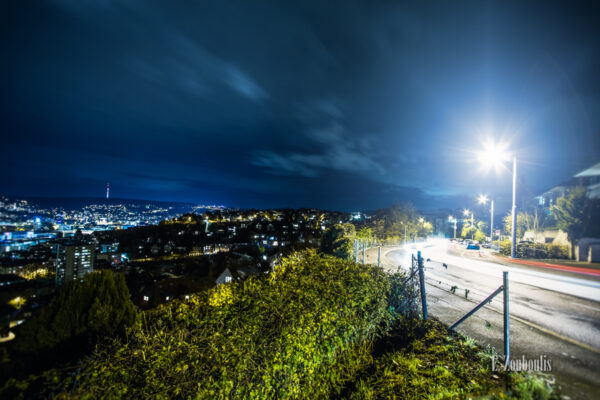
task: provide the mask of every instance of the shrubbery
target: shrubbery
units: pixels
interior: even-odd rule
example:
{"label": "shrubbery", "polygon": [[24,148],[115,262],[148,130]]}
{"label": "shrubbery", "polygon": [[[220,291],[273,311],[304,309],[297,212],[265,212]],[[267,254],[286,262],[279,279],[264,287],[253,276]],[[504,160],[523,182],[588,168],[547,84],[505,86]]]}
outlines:
{"label": "shrubbery", "polygon": [[348,260],[352,259],[354,254],[354,240],[356,236],[356,233],[354,225],[347,223],[345,224],[337,224],[325,231],[321,240],[320,251],[324,253],[332,255],[336,257]]}
{"label": "shrubbery", "polygon": [[44,350],[48,350],[77,338],[94,342],[99,338],[123,333],[126,327],[132,325],[135,320],[135,308],[130,299],[130,294],[122,274],[116,274],[108,270],[103,270],[86,275],[81,282],[74,281],[70,282],[62,288],[47,307],[37,316],[19,328],[16,335],[15,348],[19,351],[26,353],[33,353]]}
{"label": "shrubbery", "polygon": [[[518,243],[516,254],[518,258],[554,259],[569,259],[569,250],[567,246],[552,244],[530,243]],[[504,241],[499,243],[500,253],[506,256],[511,256],[511,241]]]}
{"label": "shrubbery", "polygon": [[[504,390],[491,374],[489,360],[473,342],[450,336],[446,327],[435,321],[422,322],[413,311],[414,302],[408,297],[411,291],[401,274],[388,274],[381,269],[311,252],[303,252],[282,260],[271,274],[251,278],[239,283],[229,283],[197,294],[188,301],[175,301],[138,314],[138,318],[125,339],[100,344],[94,353],[70,368],[52,369],[24,380],[9,379],[0,390],[0,397],[25,399],[42,398],[144,398],[247,399],[280,398],[306,399],[337,398],[359,399],[376,398],[456,398]],[[539,391],[540,386],[526,376],[519,375],[507,387],[510,392],[523,398]],[[552,389],[544,386],[543,395]],[[502,391],[497,398],[506,398]]]}
{"label": "shrubbery", "polygon": [[416,324],[401,320],[389,337],[384,339],[379,346],[383,348],[383,354],[374,358],[364,373],[359,373],[358,378],[352,384],[353,388],[347,397],[353,400],[376,399],[432,399],[475,398],[487,393],[490,388],[497,385],[492,376],[491,361],[473,341],[460,336],[450,336],[447,327],[435,320],[430,320],[423,324]]}
{"label": "shrubbery", "polygon": [[186,302],[172,302],[141,314],[127,341],[116,340],[111,346],[103,346],[81,365],[81,371],[74,377],[46,378],[47,390],[86,397],[133,398],[163,398],[174,397],[247,399],[252,398],[326,398],[342,389],[345,383],[370,355],[370,345],[375,338],[383,334],[403,309],[405,292],[401,275],[389,275],[380,269],[310,252],[285,259],[271,274],[221,286],[198,294]]}

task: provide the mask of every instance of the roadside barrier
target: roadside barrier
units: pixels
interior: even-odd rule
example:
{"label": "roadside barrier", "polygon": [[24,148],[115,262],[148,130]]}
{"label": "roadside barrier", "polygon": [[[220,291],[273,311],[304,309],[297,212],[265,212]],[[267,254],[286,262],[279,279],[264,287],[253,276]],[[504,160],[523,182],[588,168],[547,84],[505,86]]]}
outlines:
{"label": "roadside barrier", "polygon": [[[452,331],[462,323],[486,305],[492,302],[495,297],[503,292],[503,326],[504,330],[503,334],[504,342],[505,367],[508,367],[510,360],[510,323],[509,300],[509,284],[508,271],[503,271],[503,284],[490,294],[462,317],[449,328]],[[414,276],[413,272],[418,271],[420,290],[420,295],[422,306],[422,315],[424,320],[428,319],[427,310],[427,302],[425,286],[425,282],[424,261],[419,250],[416,257],[412,254],[411,273],[410,277]],[[454,295],[458,286],[451,286],[450,290]],[[467,298],[471,290],[465,289],[465,298]]]}

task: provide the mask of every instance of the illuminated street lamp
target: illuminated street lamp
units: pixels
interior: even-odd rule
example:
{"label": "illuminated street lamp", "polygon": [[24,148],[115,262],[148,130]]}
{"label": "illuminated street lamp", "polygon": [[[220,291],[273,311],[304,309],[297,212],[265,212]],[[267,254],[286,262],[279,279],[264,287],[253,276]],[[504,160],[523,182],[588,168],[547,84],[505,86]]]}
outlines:
{"label": "illuminated street lamp", "polygon": [[[488,167],[494,167],[497,171],[503,166],[506,161],[510,160],[511,156],[506,151],[503,146],[489,141],[485,146],[485,150],[479,153],[478,158],[482,164]],[[516,231],[517,219],[516,196],[517,164],[517,160],[516,155],[512,154],[513,172],[513,182],[512,205],[512,221],[511,234],[512,238],[511,249],[511,258],[516,258]]]}
{"label": "illuminated street lamp", "polygon": [[406,244],[407,242],[407,226],[408,224],[403,221],[401,221],[400,224],[404,226],[404,238],[403,243]]}
{"label": "illuminated street lamp", "polygon": [[466,208],[463,212],[464,215],[467,216],[468,216],[470,212],[471,216],[471,225],[472,235],[472,239],[474,239],[474,230],[472,229],[474,225],[474,217],[473,212],[472,212],[467,209]]}
{"label": "illuminated street lamp", "polygon": [[457,221],[453,216],[449,216],[449,222],[454,223],[454,239],[456,239],[457,222]]}
{"label": "illuminated street lamp", "polygon": [[[490,239],[493,243],[493,228],[494,208],[494,202],[492,198],[491,201],[491,208],[490,212],[491,216],[490,233]],[[489,199],[486,195],[481,194],[478,198],[478,202],[481,204],[486,204]]]}

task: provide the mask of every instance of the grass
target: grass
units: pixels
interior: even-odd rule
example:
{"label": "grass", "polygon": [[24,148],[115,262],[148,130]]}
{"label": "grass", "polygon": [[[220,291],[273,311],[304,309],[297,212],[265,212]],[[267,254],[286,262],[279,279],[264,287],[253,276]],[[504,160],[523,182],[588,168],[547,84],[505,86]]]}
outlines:
{"label": "grass", "polygon": [[492,360],[497,359],[492,348],[483,349],[477,345],[473,339],[450,333],[445,325],[436,320],[431,320],[424,323],[418,320],[403,320],[398,322],[390,334],[379,340],[374,345],[371,358],[363,367],[345,389],[339,398],[348,400],[369,399],[456,399],[473,398],[496,399],[557,399],[552,380],[546,376],[523,373],[512,373],[500,372],[500,366],[496,364],[496,371],[491,371]]}

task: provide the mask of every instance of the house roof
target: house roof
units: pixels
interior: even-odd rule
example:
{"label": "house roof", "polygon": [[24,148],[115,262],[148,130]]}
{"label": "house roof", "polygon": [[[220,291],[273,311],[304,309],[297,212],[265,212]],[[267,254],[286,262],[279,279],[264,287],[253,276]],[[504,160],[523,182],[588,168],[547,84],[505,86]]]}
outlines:
{"label": "house roof", "polygon": [[236,268],[236,273],[241,277],[245,277],[247,276],[259,274],[260,272],[258,269],[252,266],[244,266]]}
{"label": "house roof", "polygon": [[578,173],[573,177],[577,178],[586,177],[599,176],[600,174],[600,162],[591,167]]}

